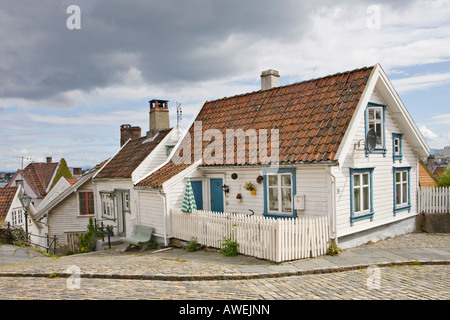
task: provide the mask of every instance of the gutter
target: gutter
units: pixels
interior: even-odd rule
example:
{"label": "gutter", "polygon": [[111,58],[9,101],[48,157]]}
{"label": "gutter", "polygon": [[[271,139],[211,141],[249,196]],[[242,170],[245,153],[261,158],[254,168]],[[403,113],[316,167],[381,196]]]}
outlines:
{"label": "gutter", "polygon": [[329,166],[325,168],[327,173],[330,177],[332,182],[332,186],[331,213],[331,233],[330,238],[333,239],[336,245],[338,244],[337,232],[336,219],[336,177],[331,173],[331,169]]}
{"label": "gutter", "polygon": [[163,202],[164,218],[164,244],[166,248],[168,246],[167,233],[167,214],[166,199],[165,194],[161,193],[161,191],[159,191],[158,194],[159,197],[162,198]]}

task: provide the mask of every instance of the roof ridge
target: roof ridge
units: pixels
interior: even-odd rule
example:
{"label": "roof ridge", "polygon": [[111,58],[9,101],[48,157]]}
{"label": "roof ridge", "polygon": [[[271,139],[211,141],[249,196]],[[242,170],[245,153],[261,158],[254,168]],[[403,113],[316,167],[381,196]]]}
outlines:
{"label": "roof ridge", "polygon": [[301,84],[320,80],[332,77],[335,77],[343,75],[361,71],[374,68],[377,66],[375,65],[371,65],[373,66],[368,66],[362,67],[355,69],[342,72],[338,72],[333,74],[328,74],[328,75],[315,78],[306,80],[304,80],[292,83],[281,86],[279,86],[264,90],[257,90],[245,93],[238,94],[231,96],[224,97],[217,99],[212,100],[208,100],[204,103],[216,102],[224,100],[231,99],[243,96],[257,93],[262,92],[269,92],[275,90],[284,88]]}

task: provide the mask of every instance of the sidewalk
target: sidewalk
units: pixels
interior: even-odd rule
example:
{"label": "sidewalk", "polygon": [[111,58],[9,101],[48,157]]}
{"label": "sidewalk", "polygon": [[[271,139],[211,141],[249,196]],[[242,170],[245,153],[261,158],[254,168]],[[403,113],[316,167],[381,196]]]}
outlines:
{"label": "sidewalk", "polygon": [[435,264],[450,264],[450,234],[437,234],[413,233],[346,250],[335,256],[326,256],[280,263],[276,263],[242,255],[235,257],[226,257],[216,251],[206,251],[189,252],[177,248],[153,251],[149,250],[142,252],[137,251],[123,252],[124,246],[115,247],[104,251],[54,258],[45,257],[31,249],[25,250],[14,249],[9,246],[0,246],[0,276],[35,277],[52,277],[59,276],[63,277],[72,275],[75,266],[81,277],[96,278],[150,280],[201,280],[244,279],[286,276],[343,271],[364,268],[374,265],[384,267],[400,265]]}

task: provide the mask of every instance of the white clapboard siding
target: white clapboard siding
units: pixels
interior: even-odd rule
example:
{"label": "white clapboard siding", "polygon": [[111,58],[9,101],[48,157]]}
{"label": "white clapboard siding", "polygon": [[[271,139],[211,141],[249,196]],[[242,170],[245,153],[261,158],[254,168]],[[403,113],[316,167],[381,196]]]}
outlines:
{"label": "white clapboard siding", "polygon": [[239,245],[239,253],[278,262],[319,256],[325,254],[329,243],[329,225],[328,218],[324,216],[301,217],[284,219],[284,218],[277,219],[258,215],[249,216],[245,215],[206,211],[195,211],[191,213],[183,213],[179,208],[173,208],[171,212],[172,226],[172,237],[187,241],[196,236],[198,244],[217,248],[221,248],[223,239],[232,237]]}
{"label": "white clapboard siding", "polygon": [[424,187],[419,189],[418,194],[418,200],[419,212],[431,214],[436,213],[450,213],[450,187]]}

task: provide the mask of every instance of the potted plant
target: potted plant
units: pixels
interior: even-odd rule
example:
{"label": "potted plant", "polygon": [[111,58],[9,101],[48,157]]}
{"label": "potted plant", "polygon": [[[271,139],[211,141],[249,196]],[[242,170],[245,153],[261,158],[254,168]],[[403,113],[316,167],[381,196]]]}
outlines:
{"label": "potted plant", "polygon": [[256,179],[257,183],[260,184],[261,184],[263,180],[263,176],[261,175],[259,175]]}
{"label": "potted plant", "polygon": [[256,190],[254,184],[250,182],[246,182],[244,185],[244,189],[248,190],[249,192],[250,190],[251,195],[255,195],[256,194]]}
{"label": "potted plant", "polygon": [[236,196],[237,202],[240,203],[242,202],[242,197],[241,193],[238,193]]}

